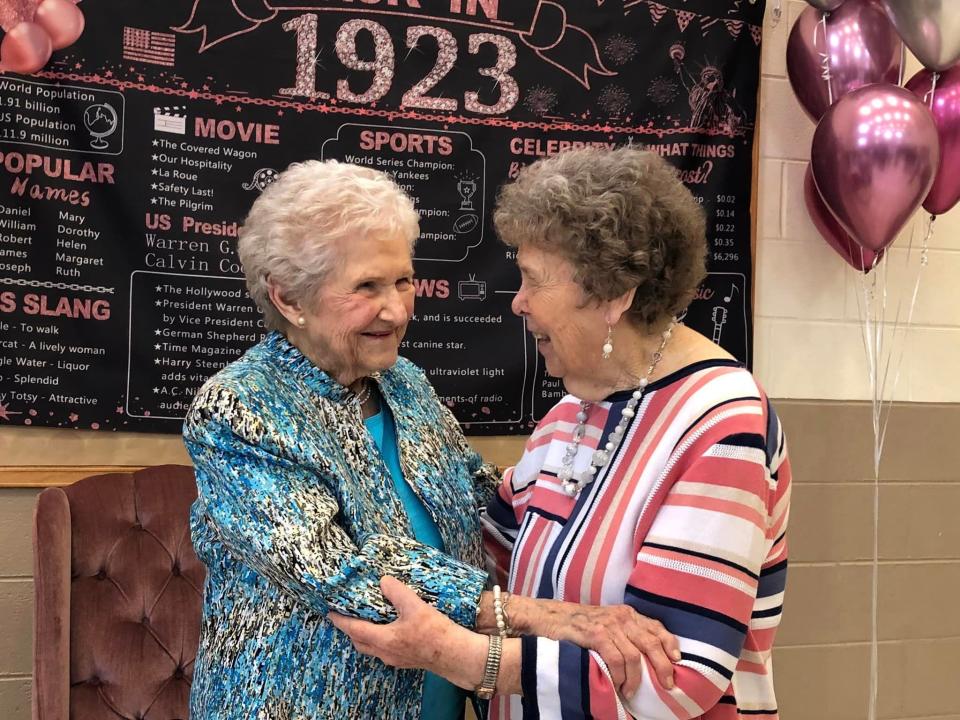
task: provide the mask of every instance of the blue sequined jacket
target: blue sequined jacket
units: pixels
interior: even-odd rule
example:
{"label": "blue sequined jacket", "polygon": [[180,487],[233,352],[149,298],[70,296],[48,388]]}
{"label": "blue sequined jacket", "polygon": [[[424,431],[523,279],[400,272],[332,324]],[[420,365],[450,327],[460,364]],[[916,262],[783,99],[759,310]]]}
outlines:
{"label": "blue sequined jacket", "polygon": [[210,379],[196,395],[184,425],[185,443],[195,464],[199,496],[192,510],[192,536],[198,554],[208,567],[200,645],[193,673],[191,720],[299,720],[366,718],[414,720],[420,716],[422,671],[394,669],[356,652],[347,638],[324,619],[328,610],[384,623],[396,617],[378,589],[380,577],[389,573],[414,587],[422,597],[461,625],[473,627],[480,593],[485,584],[477,507],[484,506],[498,483],[497,473],[469,448],[452,414],[441,404],[421,370],[404,358],[379,376],[379,390],[394,416],[402,470],[439,528],[447,554],[417,542],[384,463],[346,389],[317,368],[279,333],[273,333]]}

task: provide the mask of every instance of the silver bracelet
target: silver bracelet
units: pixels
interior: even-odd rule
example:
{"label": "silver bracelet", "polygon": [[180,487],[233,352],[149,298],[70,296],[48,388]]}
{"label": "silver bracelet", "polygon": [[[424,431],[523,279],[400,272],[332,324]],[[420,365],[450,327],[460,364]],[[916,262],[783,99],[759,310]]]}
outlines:
{"label": "silver bracelet", "polygon": [[482,700],[490,700],[496,692],[496,682],[499,672],[502,653],[502,637],[498,635],[493,635],[489,637],[488,653],[485,664],[483,677],[480,685],[474,689],[478,698]]}

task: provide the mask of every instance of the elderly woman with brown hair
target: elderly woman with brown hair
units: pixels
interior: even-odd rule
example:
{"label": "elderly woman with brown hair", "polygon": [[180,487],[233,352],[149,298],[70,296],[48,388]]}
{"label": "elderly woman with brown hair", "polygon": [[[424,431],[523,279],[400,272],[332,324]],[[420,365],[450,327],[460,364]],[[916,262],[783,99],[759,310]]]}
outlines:
{"label": "elderly woman with brown hair", "polygon": [[[496,632],[494,598],[486,586],[478,508],[490,501],[501,476],[469,448],[453,416],[437,397],[419,368],[397,355],[415,303],[412,250],[419,228],[412,200],[383,172],[332,161],[291,165],[254,203],[237,243],[250,294],[262,311],[270,333],[241,357],[213,376],[195,397],[184,424],[184,439],[195,465],[199,495],[192,512],[193,543],[208,569],[200,644],[193,673],[191,716],[195,720],[311,720],[349,718],[454,720],[464,714],[464,692],[442,678],[416,670],[398,670],[358,653],[327,619],[332,612],[378,622],[393,620],[397,614],[379,588],[383,575],[399,579],[440,616],[480,632]],[[606,656],[624,683],[622,655],[646,650],[668,684],[674,670],[666,654],[676,643],[661,626],[628,609],[611,610],[531,601],[515,603],[541,635],[591,644]]]}
{"label": "elderly woman with brown hair", "polygon": [[[752,375],[720,347],[677,321],[705,275],[704,214],[665,160],[628,146],[614,151],[576,150],[536,162],[503,189],[493,218],[502,239],[515,248],[522,281],[512,307],[535,337],[549,373],[562,379],[568,394],[538,423],[517,466],[509,470],[484,516],[488,552],[510,597],[493,608],[504,631],[489,640],[432,611],[396,580],[382,583],[400,618],[382,628],[352,619],[333,617],[360,649],[401,667],[425,667],[464,687],[495,687],[492,718],[735,718],[742,714],[776,717],[770,650],[781,613],[787,558],[785,535],[790,495],[790,474],[784,437],[775,413]],[[663,624],[676,637],[681,653],[671,683],[661,683],[645,654],[624,657],[627,674],[641,679],[634,687],[618,687],[600,656],[574,641],[549,639],[527,623],[525,598],[554,599],[599,606],[623,604]]]}

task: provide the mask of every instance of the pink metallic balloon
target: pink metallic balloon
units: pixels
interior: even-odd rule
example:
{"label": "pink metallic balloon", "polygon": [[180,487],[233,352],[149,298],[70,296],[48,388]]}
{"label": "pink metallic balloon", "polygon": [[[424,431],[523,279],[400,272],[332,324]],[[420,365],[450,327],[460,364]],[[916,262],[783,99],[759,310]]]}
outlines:
{"label": "pink metallic balloon", "polygon": [[821,11],[826,12],[831,12],[836,10],[839,6],[843,4],[844,0],[807,0],[808,4]]}
{"label": "pink metallic balloon", "polygon": [[[886,82],[898,84],[901,62],[901,42],[894,28],[881,7],[870,0],[847,0],[838,10],[826,17],[828,44],[821,21],[822,13],[812,7],[805,8],[790,31],[787,47],[787,67],[790,83],[800,103],[816,123],[830,105],[854,89],[872,83]],[[830,90],[823,78],[822,53],[826,53],[829,45]]]}
{"label": "pink metallic balloon", "polygon": [[855,269],[862,272],[868,273],[884,255],[883,249],[876,253],[860,247],[840,225],[824,204],[817,190],[810,167],[808,166],[804,180],[804,199],[809,214],[818,231],[827,243],[850,265]]}
{"label": "pink metallic balloon", "polygon": [[49,36],[43,28],[33,22],[22,22],[8,31],[0,43],[0,71],[9,71],[26,74],[33,73],[42,69],[52,55],[52,44]]}
{"label": "pink metallic balloon", "polygon": [[22,21],[32,21],[37,7],[41,0],[0,0],[0,27],[7,33]]}
{"label": "pink metallic balloon", "polygon": [[67,47],[75,42],[83,32],[85,22],[83,12],[70,0],[42,0],[36,11],[34,21],[46,30],[51,37],[53,49],[58,50]]}
{"label": "pink metallic balloon", "polygon": [[940,147],[940,165],[933,185],[922,206],[934,216],[949,211],[960,199],[960,64],[939,75],[931,100],[933,73],[924,69],[908,81],[906,87],[917,95],[926,106],[930,107],[937,129]]}
{"label": "pink metallic balloon", "polygon": [[930,190],[938,168],[939,148],[936,125],[930,112],[914,94],[897,86],[878,84],[857,89],[840,99],[824,114],[814,134],[811,155],[811,167],[820,196],[842,226],[862,248],[878,252],[888,247]]}

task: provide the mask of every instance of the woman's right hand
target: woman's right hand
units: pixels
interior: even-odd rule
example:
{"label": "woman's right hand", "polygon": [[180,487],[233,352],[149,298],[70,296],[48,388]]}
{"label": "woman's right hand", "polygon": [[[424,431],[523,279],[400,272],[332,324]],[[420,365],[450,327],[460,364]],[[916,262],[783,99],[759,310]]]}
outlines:
{"label": "woman's right hand", "polygon": [[624,697],[631,697],[640,687],[643,668],[642,656],[646,656],[654,670],[661,685],[668,690],[674,687],[674,674],[673,663],[681,659],[678,640],[658,621],[642,615],[628,605],[606,606],[593,606],[554,600],[544,600],[509,594],[506,611],[513,630],[518,634],[529,634],[567,641],[597,652],[604,661],[616,686]]}

